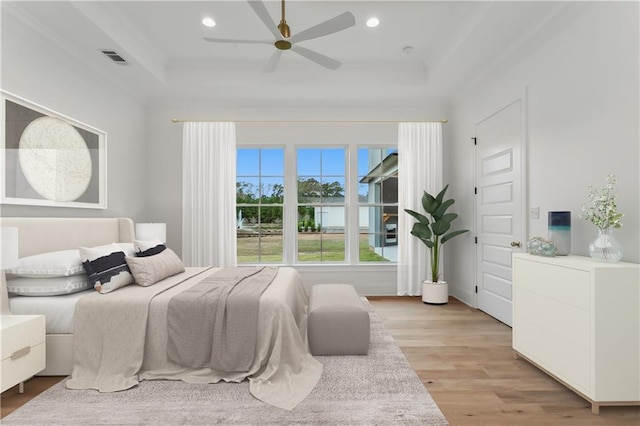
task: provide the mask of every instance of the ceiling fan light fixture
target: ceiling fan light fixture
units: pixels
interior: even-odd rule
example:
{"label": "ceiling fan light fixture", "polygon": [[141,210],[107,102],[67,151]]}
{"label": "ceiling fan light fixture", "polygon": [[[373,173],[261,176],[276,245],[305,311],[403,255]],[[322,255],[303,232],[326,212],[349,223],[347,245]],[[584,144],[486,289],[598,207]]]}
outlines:
{"label": "ceiling fan light fixture", "polygon": [[366,25],[371,28],[377,27],[378,26],[380,22],[379,19],[375,17],[372,17],[367,20]]}
{"label": "ceiling fan light fixture", "polygon": [[289,50],[292,46],[291,42],[290,42],[287,40],[279,40],[274,43],[274,44],[277,49],[282,50]]}
{"label": "ceiling fan light fixture", "polygon": [[284,38],[289,38],[291,34],[291,32],[290,28],[284,19],[283,20],[282,19],[277,27],[281,34]]}
{"label": "ceiling fan light fixture", "polygon": [[215,26],[216,24],[215,20],[213,18],[209,17],[204,17],[201,22],[205,27],[211,28]]}

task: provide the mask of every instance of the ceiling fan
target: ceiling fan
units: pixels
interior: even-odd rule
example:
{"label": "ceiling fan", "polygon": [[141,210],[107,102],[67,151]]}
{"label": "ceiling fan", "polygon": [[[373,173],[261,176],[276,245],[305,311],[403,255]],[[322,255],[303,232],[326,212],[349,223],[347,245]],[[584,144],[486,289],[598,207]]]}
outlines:
{"label": "ceiling fan", "polygon": [[250,6],[275,37],[275,42],[267,40],[255,40],[227,39],[204,37],[206,41],[218,43],[247,44],[272,44],[277,48],[262,71],[266,73],[273,72],[278,64],[283,51],[290,49],[309,60],[328,69],[335,70],[341,66],[342,62],[296,44],[300,42],[328,35],[346,29],[355,25],[355,18],[352,13],[346,12],[328,20],[295,34],[291,36],[291,30],[285,19],[285,0],[281,0],[281,10],[282,14],[280,23],[276,26],[262,1],[258,0],[247,0]]}

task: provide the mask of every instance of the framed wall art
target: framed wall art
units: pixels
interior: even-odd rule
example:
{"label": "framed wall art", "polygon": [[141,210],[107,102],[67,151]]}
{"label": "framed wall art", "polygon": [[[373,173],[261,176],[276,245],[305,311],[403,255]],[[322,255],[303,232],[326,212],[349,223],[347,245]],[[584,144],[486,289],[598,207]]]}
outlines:
{"label": "framed wall art", "polygon": [[10,93],[1,91],[1,114],[3,118],[2,141],[0,162],[3,166],[1,176],[2,204],[10,204],[107,209],[106,168],[106,133],[97,129],[33,103]]}

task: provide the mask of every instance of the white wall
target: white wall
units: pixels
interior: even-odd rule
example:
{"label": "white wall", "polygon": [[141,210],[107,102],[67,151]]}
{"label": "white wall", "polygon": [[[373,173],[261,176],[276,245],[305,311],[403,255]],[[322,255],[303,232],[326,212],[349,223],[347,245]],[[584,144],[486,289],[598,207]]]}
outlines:
{"label": "white wall", "polygon": [[[459,226],[474,229],[473,168],[473,147],[468,139],[474,136],[476,123],[526,93],[526,133],[528,148],[528,192],[524,198],[529,206],[540,207],[540,219],[528,219],[528,238],[535,236],[547,237],[547,212],[551,210],[572,210],[572,254],[588,255],[587,246],[596,234],[596,227],[577,217],[582,203],[587,201],[587,186],[603,186],[606,173],[615,173],[619,181],[618,207],[625,215],[623,228],[614,233],[625,247],[624,261],[640,262],[639,87],[639,45],[638,2],[601,2],[590,4],[581,15],[514,66],[489,76],[453,103],[452,143],[445,145],[446,178],[457,201],[455,207],[461,218]],[[475,249],[469,236],[450,241],[446,248],[446,276],[451,285],[452,294],[471,305],[475,305],[473,266]]]}
{"label": "white wall", "polygon": [[87,217],[127,216],[139,220],[145,220],[147,175],[146,156],[146,126],[144,106],[121,89],[112,86],[66,50],[63,45],[57,44],[30,24],[9,12],[2,11],[2,41],[1,88],[44,107],[107,132],[107,194],[108,208],[101,210],[96,209],[6,205],[1,206],[2,216]]}
{"label": "white wall", "polygon": [[[182,197],[182,124],[171,124],[171,118],[226,120],[234,121],[245,120],[395,120],[399,119],[420,120],[447,117],[449,111],[440,105],[433,105],[428,108],[401,108],[372,106],[345,108],[314,108],[306,107],[276,108],[264,108],[218,107],[193,101],[187,101],[168,105],[157,105],[151,108],[149,114],[149,128],[150,144],[149,157],[151,176],[148,193],[150,220],[168,223],[168,245],[180,252],[181,245]],[[237,139],[239,145],[266,143],[279,145],[368,143],[375,144],[397,144],[397,123],[238,123],[237,125]],[[321,267],[301,265],[296,267],[300,272],[304,281],[309,284],[324,283],[349,283],[354,285],[360,293],[369,295],[396,294],[396,269],[394,265],[369,266],[363,265]]]}

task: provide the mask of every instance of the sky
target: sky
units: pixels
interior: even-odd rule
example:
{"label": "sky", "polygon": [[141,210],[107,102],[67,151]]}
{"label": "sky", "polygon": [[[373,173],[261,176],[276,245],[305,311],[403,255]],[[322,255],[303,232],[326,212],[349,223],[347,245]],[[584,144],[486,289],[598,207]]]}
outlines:
{"label": "sky", "polygon": [[[345,176],[345,148],[328,148],[324,149],[310,148],[298,148],[297,153],[297,175],[302,176]],[[257,176],[260,165],[263,176],[284,176],[284,148],[266,149],[248,148],[250,149],[238,149],[237,162],[237,176]],[[367,153],[369,149],[364,148],[358,150],[358,176],[361,177],[367,174],[369,167]],[[396,149],[383,149],[385,157]]]}
{"label": "sky", "polygon": [[[237,152],[237,172],[238,180],[258,184],[257,176],[261,175],[263,185],[284,184],[284,148],[270,148],[266,149],[254,148],[240,148]],[[344,186],[345,176],[346,148],[297,148],[297,175],[302,178],[313,177],[324,182],[331,182],[338,181]],[[358,152],[358,181],[370,171],[369,158],[370,151],[383,157],[396,150],[395,148],[383,149],[378,148],[374,149],[360,148]],[[364,196],[367,192],[367,185],[360,185],[359,192]]]}

